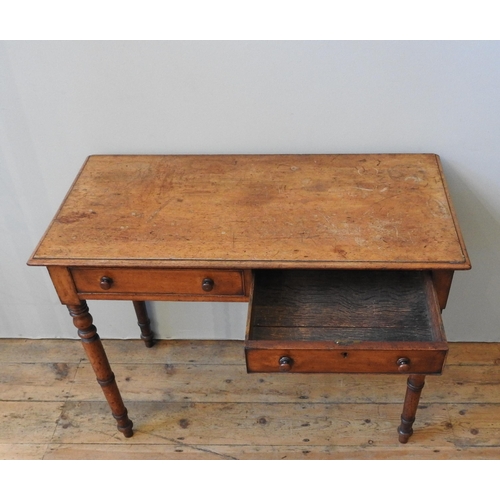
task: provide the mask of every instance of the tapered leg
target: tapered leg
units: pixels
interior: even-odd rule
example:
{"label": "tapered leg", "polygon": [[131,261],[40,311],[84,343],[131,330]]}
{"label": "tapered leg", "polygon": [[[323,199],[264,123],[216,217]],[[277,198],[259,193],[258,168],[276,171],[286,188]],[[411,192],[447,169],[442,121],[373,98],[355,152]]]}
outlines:
{"label": "tapered leg", "polygon": [[105,352],[95,327],[86,302],[82,301],[79,306],[68,306],[70,314],[77,329],[88,358],[97,377],[97,381],[100,385],[110,407],[113,415],[117,422],[117,429],[123,433],[125,437],[130,437],[134,434],[132,429],[133,423],[128,417],[127,409],[125,407]]}
{"label": "tapered leg", "polygon": [[398,429],[400,443],[407,443],[409,438],[413,433],[412,425],[413,425],[421,393],[425,383],[425,375],[409,375],[407,383],[407,388],[402,415],[401,416],[401,423]]}
{"label": "tapered leg", "polygon": [[146,347],[152,347],[154,344],[154,334],[150,327],[150,321],[146,307],[145,301],[133,301],[134,306],[138,321],[138,325],[141,331],[141,339],[144,340]]}

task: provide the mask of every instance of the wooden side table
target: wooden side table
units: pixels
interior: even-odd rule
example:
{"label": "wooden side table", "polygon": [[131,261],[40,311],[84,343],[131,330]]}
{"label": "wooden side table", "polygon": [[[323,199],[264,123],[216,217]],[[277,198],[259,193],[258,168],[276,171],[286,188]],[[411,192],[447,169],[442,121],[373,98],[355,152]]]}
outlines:
{"label": "wooden side table", "polygon": [[154,342],[144,301],[163,300],[216,301],[249,301],[245,351],[248,372],[359,373],[401,373],[409,376],[399,432],[399,441],[408,441],[426,374],[440,374],[448,351],[440,313],[446,305],[454,271],[471,268],[437,155],[431,154],[392,154],[384,155],[231,155],[205,156],[89,156],[28,264],[46,266],[62,304],[66,304],[120,431],[129,438],[134,431],[87,305],[87,300],[132,300],[144,341],[149,348]]}

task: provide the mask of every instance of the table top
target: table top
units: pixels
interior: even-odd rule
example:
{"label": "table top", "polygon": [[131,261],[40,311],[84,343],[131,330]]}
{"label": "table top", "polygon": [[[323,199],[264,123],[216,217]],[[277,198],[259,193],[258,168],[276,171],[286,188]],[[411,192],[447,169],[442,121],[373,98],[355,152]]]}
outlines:
{"label": "table top", "polygon": [[111,265],[133,267],[191,268],[196,267],[255,269],[260,268],[387,269],[468,269],[470,264],[451,203],[438,156],[433,154],[383,154],[379,155],[265,155],[89,156],[58,212],[28,263],[32,265],[79,266]]}

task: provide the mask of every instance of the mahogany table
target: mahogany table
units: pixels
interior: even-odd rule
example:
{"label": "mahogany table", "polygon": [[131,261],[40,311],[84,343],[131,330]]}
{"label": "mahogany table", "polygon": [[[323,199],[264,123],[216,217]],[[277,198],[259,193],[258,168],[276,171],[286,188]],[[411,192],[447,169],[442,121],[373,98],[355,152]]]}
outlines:
{"label": "mahogany table", "polygon": [[62,304],[66,304],[120,431],[128,438],[133,434],[131,423],[87,305],[87,300],[133,300],[143,340],[149,348],[154,344],[145,302],[158,300],[191,301],[249,301],[245,354],[248,372],[357,373],[391,373],[408,375],[407,390],[398,432],[401,443],[409,439],[425,375],[441,373],[448,348],[440,314],[446,304],[454,271],[471,268],[437,155],[431,154],[386,154],[378,155],[283,155],[89,156],[28,264],[46,266]]}

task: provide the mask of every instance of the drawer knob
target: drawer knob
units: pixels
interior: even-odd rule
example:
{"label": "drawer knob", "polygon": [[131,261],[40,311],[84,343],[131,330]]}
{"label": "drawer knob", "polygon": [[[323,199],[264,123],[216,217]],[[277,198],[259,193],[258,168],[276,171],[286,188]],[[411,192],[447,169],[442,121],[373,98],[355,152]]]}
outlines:
{"label": "drawer knob", "polygon": [[113,283],[113,281],[111,278],[104,276],[100,278],[100,285],[103,290],[109,290],[111,287]]}
{"label": "drawer knob", "polygon": [[202,284],[202,289],[207,292],[212,291],[214,286],[214,281],[210,278],[204,278]]}
{"label": "drawer knob", "polygon": [[286,372],[291,370],[293,363],[293,359],[287,356],[284,356],[279,359],[279,365],[280,371]]}
{"label": "drawer knob", "polygon": [[401,358],[400,358],[397,360],[398,370],[400,373],[405,373],[409,371],[410,369],[410,359],[408,358],[403,358],[405,357]]}

